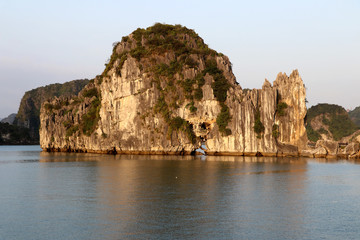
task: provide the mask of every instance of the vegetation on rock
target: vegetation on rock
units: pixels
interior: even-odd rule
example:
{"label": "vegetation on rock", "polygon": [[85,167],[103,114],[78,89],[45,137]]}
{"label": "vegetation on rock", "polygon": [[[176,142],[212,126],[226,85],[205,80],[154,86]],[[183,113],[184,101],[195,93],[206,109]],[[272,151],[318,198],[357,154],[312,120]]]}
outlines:
{"label": "vegetation on rock", "polygon": [[194,144],[196,140],[196,137],[193,131],[192,125],[189,122],[178,116],[176,117],[172,117],[167,104],[163,95],[158,100],[154,108],[154,112],[156,113],[160,113],[165,121],[169,126],[168,131],[168,136],[171,138],[173,132],[176,131],[181,131],[185,133],[189,141]]}
{"label": "vegetation on rock", "polygon": [[360,127],[360,107],[356,107],[358,108],[353,109],[355,110],[349,111],[349,115],[353,122],[359,127]]}
{"label": "vegetation on rock", "polygon": [[260,113],[259,109],[256,109],[255,116],[254,130],[257,135],[257,138],[261,138],[261,134],[265,131],[265,128],[262,122],[261,121],[260,117]]}
{"label": "vegetation on rock", "polygon": [[310,141],[316,142],[321,139],[321,136],[318,131],[315,131],[311,126],[311,124],[308,124],[306,127],[307,136]]}
{"label": "vegetation on rock", "polygon": [[95,96],[97,97],[90,103],[90,107],[87,113],[82,116],[80,126],[81,124],[82,131],[85,135],[89,136],[93,133],[97,126],[97,124],[100,118],[99,112],[101,103],[99,96]]}
{"label": "vegetation on rock", "polygon": [[[118,75],[120,75],[122,66],[127,58],[130,56],[136,59],[142,67],[144,72],[152,74],[154,83],[159,91],[161,96],[158,100],[154,109],[155,113],[161,113],[166,123],[170,124],[175,116],[171,110],[179,106],[177,102],[189,101],[186,107],[194,114],[197,110],[196,104],[203,99],[203,92],[202,88],[205,83],[204,75],[208,74],[213,77],[213,81],[212,86],[215,98],[219,101],[221,107],[221,111],[216,122],[217,122],[220,132],[226,135],[231,134],[231,130],[226,127],[231,119],[228,106],[225,103],[230,85],[224,75],[222,70],[218,69],[215,57],[222,55],[209,48],[199,36],[194,31],[180,25],[170,25],[157,23],[149,28],[143,29],[139,28],[127,37],[123,37],[122,41],[114,44],[113,52],[107,64],[102,76],[106,77],[111,68],[115,68]],[[183,78],[183,71],[189,68],[196,69],[197,73],[194,78]],[[165,55],[172,60],[165,62],[158,57]],[[205,62],[205,68],[199,70],[199,61]],[[177,93],[181,88],[182,94]],[[181,99],[183,95],[186,99]],[[118,49],[122,49],[120,53]]]}
{"label": "vegetation on rock", "polygon": [[37,144],[37,141],[33,140],[30,136],[30,130],[27,128],[10,124],[8,123],[1,123],[0,121],[0,145],[20,145],[33,144]]}
{"label": "vegetation on rock", "polygon": [[278,138],[280,133],[279,130],[279,125],[275,124],[274,124],[272,128],[272,135],[276,140]]}
{"label": "vegetation on rock", "polygon": [[203,75],[207,74],[207,73],[211,75],[214,79],[214,81],[211,86],[212,87],[215,98],[220,102],[221,107],[221,111],[219,115],[218,116],[216,121],[219,127],[220,132],[221,132],[226,136],[231,134],[231,130],[227,127],[228,124],[231,119],[231,115],[230,114],[229,109],[226,105],[225,102],[227,98],[227,92],[230,87],[230,85],[224,76],[222,70],[218,69],[216,61],[214,59],[210,59],[206,61],[206,67],[204,71],[203,70]]}
{"label": "vegetation on rock", "polygon": [[285,114],[285,110],[287,109],[288,105],[284,102],[279,102],[277,106],[276,111],[279,116],[284,116]]}
{"label": "vegetation on rock", "polygon": [[223,103],[221,103],[221,111],[217,117],[216,122],[219,128],[219,131],[226,135],[227,136],[231,134],[231,130],[228,128],[227,127],[229,120],[230,122],[231,116],[229,110],[229,108]]}
{"label": "vegetation on rock", "polygon": [[[237,84],[231,69],[231,64],[228,58],[210,49],[194,31],[178,25],[155,24],[154,26],[144,29],[138,29],[128,36],[124,37],[121,42],[114,43],[113,52],[107,63],[102,74],[88,84],[76,97],[55,99],[43,105],[41,126],[41,146],[50,151],[86,151],[120,153],[164,153],[191,154],[206,139],[208,153],[245,151],[256,152],[270,151],[274,153],[278,151],[278,138],[283,143],[293,145],[287,140],[289,135],[295,132],[301,137],[305,137],[304,119],[306,112],[305,105],[296,105],[306,97],[301,78],[288,77],[284,74],[282,79],[272,86],[267,83],[263,89],[244,91]],[[287,126],[281,125],[281,130],[274,122],[286,113]],[[260,145],[256,138],[272,131],[272,137],[267,134]],[[286,93],[282,103],[278,100],[278,92]],[[285,102],[291,103],[291,114],[287,114]],[[298,95],[292,93],[293,86],[299,86]],[[271,128],[265,130],[265,125]],[[276,101],[281,103],[274,106]],[[223,137],[232,134],[229,138]]]}
{"label": "vegetation on rock", "polygon": [[[343,107],[337,105],[329,104],[319,104],[308,109],[307,118],[307,124],[306,128],[308,137],[309,140],[315,142],[321,138],[321,134],[327,134],[335,140],[337,141],[344,137],[348,136],[355,132],[359,127],[355,125],[350,118],[349,115]],[[317,131],[313,129],[312,123],[317,116],[319,126]]]}
{"label": "vegetation on rock", "polygon": [[[64,116],[68,113],[72,113],[76,116],[79,109],[83,103],[88,102],[86,105],[86,112],[81,115],[77,118],[71,117],[65,117],[66,120],[62,122],[62,123],[66,130],[66,137],[72,136],[80,130],[84,135],[89,136],[95,131],[98,122],[100,118],[99,114],[101,102],[101,96],[96,84],[95,85],[95,81],[92,81],[80,92],[78,97],[74,97],[71,101],[71,105],[67,98],[60,98],[44,104],[44,109],[49,114],[55,113],[61,116]],[[79,119],[78,122],[74,120]]]}
{"label": "vegetation on rock", "polygon": [[[29,129],[30,138],[32,142],[38,143],[39,141],[40,112],[40,110],[42,103],[52,98],[57,97],[68,97],[72,96],[77,95],[80,91],[89,81],[87,78],[82,80],[76,80],[68,82],[61,84],[52,84],[42,87],[37,88],[26,92],[22,98],[16,118],[14,122],[14,125],[25,127]],[[46,106],[50,111],[62,108],[61,106],[53,105],[48,105]]]}

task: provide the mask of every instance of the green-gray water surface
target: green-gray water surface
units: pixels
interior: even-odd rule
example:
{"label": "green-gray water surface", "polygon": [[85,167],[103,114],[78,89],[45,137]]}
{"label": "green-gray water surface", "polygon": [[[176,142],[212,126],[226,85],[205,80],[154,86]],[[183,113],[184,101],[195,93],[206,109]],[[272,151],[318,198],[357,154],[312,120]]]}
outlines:
{"label": "green-gray water surface", "polygon": [[0,146],[0,239],[178,239],[360,239],[360,165],[347,161],[327,161],[323,159],[225,157],[137,156],[124,155],[120,156],[87,154],[43,153],[38,146]]}

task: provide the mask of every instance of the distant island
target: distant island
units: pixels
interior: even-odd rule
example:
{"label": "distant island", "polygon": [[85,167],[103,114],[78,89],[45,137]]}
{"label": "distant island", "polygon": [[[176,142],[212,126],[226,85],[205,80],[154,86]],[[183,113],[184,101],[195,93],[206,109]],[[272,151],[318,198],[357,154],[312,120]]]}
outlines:
{"label": "distant island", "polygon": [[27,91],[22,98],[20,104],[18,112],[10,115],[0,121],[0,145],[8,145],[29,144],[38,145],[39,143],[40,108],[43,102],[44,102],[55,97],[68,97],[76,95],[88,84],[89,80],[87,79],[83,79],[79,80],[75,80],[61,84],[58,83],[52,84]]}
{"label": "distant island", "polygon": [[[306,110],[306,90],[298,71],[294,70],[288,77],[285,73],[280,73],[272,84],[266,79],[261,89],[244,89],[237,83],[228,57],[209,48],[194,31],[180,25],[156,24],[145,29],[139,28],[128,36],[123,37],[121,41],[114,44],[113,52],[102,74],[97,76],[83,87],[68,95],[59,94],[51,97],[46,101],[38,101],[42,106],[38,114],[39,118],[40,144],[44,151],[89,152],[119,154],[195,154],[197,149],[201,148],[209,155],[289,156],[334,157],[359,158],[359,146],[359,110],[347,113],[342,107],[324,104],[318,105]],[[22,119],[18,112],[17,119]]]}

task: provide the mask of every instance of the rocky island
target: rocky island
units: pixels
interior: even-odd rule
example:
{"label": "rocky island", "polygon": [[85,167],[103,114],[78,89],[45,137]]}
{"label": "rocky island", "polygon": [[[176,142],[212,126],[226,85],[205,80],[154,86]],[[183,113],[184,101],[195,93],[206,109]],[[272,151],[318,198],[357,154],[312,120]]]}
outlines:
{"label": "rocky island", "polygon": [[196,149],[203,148],[208,155],[294,156],[298,156],[305,151],[309,154],[305,122],[307,113],[305,85],[296,69],[289,76],[280,72],[272,85],[266,78],[261,89],[242,89],[236,80],[228,57],[209,48],[195,32],[180,25],[156,24],[146,29],[138,29],[114,45],[112,54],[103,73],[88,83],[76,97],[59,97],[43,103],[40,112],[40,145],[44,151],[57,151],[132,154],[194,154]]}
{"label": "rocky island", "polygon": [[17,113],[11,114],[6,118],[2,119],[0,122],[0,145],[39,145],[39,135],[40,113],[40,108],[43,102],[54,97],[70,97],[78,94],[81,89],[90,81],[86,79],[82,79],[80,80],[75,80],[61,84],[57,83],[44,86],[25,92],[21,100],[19,108]]}

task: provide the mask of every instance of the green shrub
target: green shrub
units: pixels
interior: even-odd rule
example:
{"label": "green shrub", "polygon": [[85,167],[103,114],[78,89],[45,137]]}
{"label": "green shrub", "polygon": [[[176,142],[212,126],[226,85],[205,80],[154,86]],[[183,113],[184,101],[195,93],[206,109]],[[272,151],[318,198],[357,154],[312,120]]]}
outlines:
{"label": "green shrub", "polygon": [[94,87],[95,88],[91,88],[86,90],[82,93],[83,97],[92,98],[94,96],[98,96],[98,90]]}
{"label": "green shrub", "polygon": [[61,103],[58,103],[54,105],[53,108],[55,110],[60,110],[61,108]]}
{"label": "green shrub", "polygon": [[169,130],[168,135],[171,136],[174,130],[175,131],[180,131],[184,132],[190,142],[194,144],[196,141],[196,136],[194,132],[191,124],[180,117],[174,117],[176,118],[172,118],[169,123]]}
{"label": "green shrub", "polygon": [[323,116],[322,120],[323,124],[328,125],[332,124],[331,123],[329,119],[327,117]]}
{"label": "green shrub", "polygon": [[199,64],[199,63],[189,56],[190,57],[187,57],[185,61],[185,65],[186,65],[191,68],[197,68]]}
{"label": "green shrub", "polygon": [[67,137],[71,136],[79,130],[79,125],[75,125],[70,127],[66,130],[66,137]]}
{"label": "green shrub", "polygon": [[120,59],[118,66],[116,68],[116,72],[120,77],[121,75],[121,70],[123,66],[123,65],[127,59],[127,52],[122,53],[119,57]]}
{"label": "green shrub", "polygon": [[223,71],[217,68],[217,64],[215,60],[216,59],[210,59],[206,61],[206,67],[202,74],[204,75],[207,73],[213,76],[214,80],[214,81],[211,86],[212,86],[213,92],[216,99],[220,102],[225,102],[227,97],[227,92],[230,87],[230,85],[224,75],[223,76]]}
{"label": "green shrub", "polygon": [[317,142],[321,137],[319,133],[312,128],[310,124],[307,124],[306,129],[308,139],[313,142]]}
{"label": "green shrub", "polygon": [[175,30],[175,26],[166,24],[156,23],[148,29],[149,33],[152,34],[163,35],[167,35],[171,32]]}
{"label": "green shrub", "polygon": [[230,87],[229,83],[223,75],[224,74],[217,74],[212,77],[214,77],[214,81],[211,86],[212,86],[214,95],[219,102],[225,102],[227,97],[227,92]]}
{"label": "green shrub", "polygon": [[197,110],[197,108],[193,105],[195,104],[192,104],[189,109],[191,113],[195,113]]}
{"label": "green shrub", "polygon": [[133,37],[136,41],[138,46],[141,46],[142,37],[145,32],[145,29],[139,28],[132,33]]}
{"label": "green shrub", "polygon": [[182,69],[182,65],[180,62],[176,61],[172,61],[171,60],[170,65],[168,65],[164,63],[159,64],[155,66],[154,65],[153,71],[156,75],[157,76],[163,76],[168,77],[168,80],[172,80],[174,76],[176,73],[180,73]]}
{"label": "green shrub", "polygon": [[328,134],[328,131],[327,131],[322,127],[317,131],[321,134]]}
{"label": "green shrub", "polygon": [[138,46],[138,47],[131,50],[130,53],[131,56],[139,61],[140,61],[140,59],[148,54],[147,50],[142,46]]}
{"label": "green shrub", "polygon": [[184,54],[186,54],[186,55],[191,53],[193,51],[191,50],[183,43],[179,41],[174,41],[171,45],[172,49],[174,49],[175,53],[176,56],[180,56]]}
{"label": "green shrub", "polygon": [[183,125],[185,122],[186,121],[182,118],[180,117],[176,117],[172,119],[170,123],[170,127],[174,130],[180,130]]}
{"label": "green shrub", "polygon": [[165,100],[164,96],[161,96],[158,100],[154,107],[154,112],[157,113],[161,113],[165,121],[168,123],[170,122],[171,113],[170,112],[167,104]]}
{"label": "green shrub", "polygon": [[226,135],[231,135],[231,130],[226,128],[228,123],[231,119],[228,107],[224,103],[227,98],[227,92],[230,87],[230,85],[224,75],[222,70],[218,69],[217,64],[215,59],[211,58],[206,61],[205,68],[201,75],[198,75],[196,78],[198,81],[200,87],[205,83],[205,79],[203,77],[207,73],[213,76],[214,81],[211,85],[212,89],[213,89],[213,93],[218,102],[220,102],[221,106],[221,111],[217,118],[217,123],[219,127],[219,131]]}
{"label": "green shrub", "polygon": [[102,74],[102,76],[105,76],[108,72],[113,66],[115,62],[119,57],[119,56],[116,51],[116,48],[118,44],[114,44],[116,45],[113,45],[113,49],[112,54],[108,62],[106,63],[105,64],[105,68]]}
{"label": "green shrub", "polygon": [[195,99],[199,101],[203,98],[203,94],[202,87],[201,89],[200,87],[196,89],[194,95]]}
{"label": "green shrub", "polygon": [[280,116],[284,116],[285,114],[285,108],[286,110],[288,106],[285,102],[281,102],[279,103],[278,104],[276,110],[277,114]]}
{"label": "green shrub", "polygon": [[66,129],[70,128],[72,124],[71,121],[67,120],[69,121],[64,121],[63,124]]}
{"label": "green shrub", "polygon": [[91,103],[89,111],[85,114],[83,115],[81,120],[82,130],[85,135],[89,136],[93,133],[97,126],[98,121],[100,118],[99,112],[101,103],[99,98],[95,98]]}
{"label": "green shrub", "polygon": [[254,127],[253,127],[256,134],[257,134],[257,138],[261,138],[261,134],[264,132],[265,128],[262,122],[261,121],[260,117],[260,113],[259,109],[257,109],[255,115],[255,120]]}
{"label": "green shrub", "polygon": [[181,84],[183,88],[185,93],[187,93],[191,94],[192,92],[194,83],[195,83],[194,79],[185,79]]}
{"label": "green shrub", "polygon": [[45,110],[49,112],[51,112],[53,110],[54,106],[52,104],[48,103],[47,102],[44,106]]}
{"label": "green shrub", "polygon": [[184,107],[189,108],[190,112],[193,113],[197,111],[197,109],[194,105],[194,101],[192,101],[186,105],[186,106]]}
{"label": "green shrub", "polygon": [[185,123],[183,125],[183,130],[182,130],[186,135],[189,141],[193,144],[196,142],[196,136],[193,130],[192,124],[188,123],[190,122],[185,121]]}
{"label": "green shrub", "polygon": [[272,135],[276,140],[279,136],[279,125],[275,124],[274,124],[272,128]]}
{"label": "green shrub", "polygon": [[229,109],[224,103],[220,103],[221,107],[221,111],[217,117],[216,122],[219,128],[219,131],[226,136],[231,134],[231,130],[227,128],[227,126],[230,120],[231,120],[231,116],[229,110]]}
{"label": "green shrub", "polygon": [[212,59],[207,60],[205,64],[204,75],[207,73],[209,73],[211,75],[222,74],[223,72],[219,69],[217,68],[217,64],[215,59],[211,58]]}
{"label": "green shrub", "polygon": [[183,67],[181,63],[175,60],[173,61],[171,61],[170,64],[169,71],[168,75],[172,76],[176,74],[176,73],[180,73],[182,71],[182,67]]}
{"label": "green shrub", "polygon": [[169,71],[169,65],[165,64],[166,63],[162,63],[160,64],[159,64],[155,66],[154,65],[154,69],[153,71],[156,75],[161,76],[167,76]]}
{"label": "green shrub", "polygon": [[201,72],[200,74],[197,74],[195,78],[197,85],[198,83],[199,88],[203,86],[204,86],[205,82],[204,76]]}

